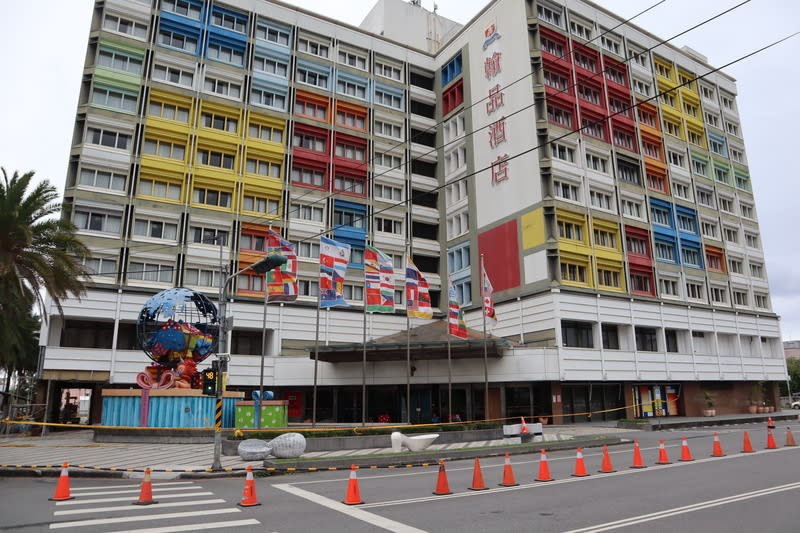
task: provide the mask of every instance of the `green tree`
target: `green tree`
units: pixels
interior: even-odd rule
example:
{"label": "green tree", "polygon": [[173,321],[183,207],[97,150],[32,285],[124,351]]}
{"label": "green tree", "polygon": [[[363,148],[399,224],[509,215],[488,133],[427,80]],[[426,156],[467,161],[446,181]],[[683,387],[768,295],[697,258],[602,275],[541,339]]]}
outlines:
{"label": "green tree", "polygon": [[790,386],[792,394],[796,394],[800,393],[800,359],[794,358],[787,358],[786,362],[787,366],[787,370],[790,378]]}
{"label": "green tree", "polygon": [[78,298],[85,292],[84,281],[87,271],[82,262],[90,256],[89,251],[76,235],[76,229],[67,219],[56,216],[61,209],[56,188],[45,180],[32,187],[31,182],[35,172],[29,172],[20,176],[16,170],[10,178],[5,168],[1,168],[3,180],[0,184],[0,318],[0,365],[6,369],[27,367],[25,354],[29,353],[31,332],[29,326],[31,307],[46,321],[45,294],[49,295],[61,315],[63,299],[71,296]]}

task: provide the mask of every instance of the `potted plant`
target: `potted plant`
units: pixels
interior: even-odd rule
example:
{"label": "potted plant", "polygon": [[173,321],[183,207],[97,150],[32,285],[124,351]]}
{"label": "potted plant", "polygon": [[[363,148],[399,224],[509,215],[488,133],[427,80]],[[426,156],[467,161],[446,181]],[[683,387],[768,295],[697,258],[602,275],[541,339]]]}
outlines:
{"label": "potted plant", "polygon": [[704,399],[706,403],[707,408],[703,410],[703,415],[709,417],[715,416],[716,412],[713,405],[715,405],[713,396],[709,391],[704,391]]}
{"label": "potted plant", "polygon": [[758,385],[754,384],[750,389],[749,398],[748,412],[751,414],[756,414],[758,411],[758,402],[756,399],[757,393],[759,389]]}

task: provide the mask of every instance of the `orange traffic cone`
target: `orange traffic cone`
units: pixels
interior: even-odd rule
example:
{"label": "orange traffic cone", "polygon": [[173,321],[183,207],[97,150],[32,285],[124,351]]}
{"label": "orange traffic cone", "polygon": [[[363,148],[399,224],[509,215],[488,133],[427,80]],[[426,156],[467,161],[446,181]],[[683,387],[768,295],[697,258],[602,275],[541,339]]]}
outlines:
{"label": "orange traffic cone", "polygon": [[521,417],[521,426],[522,424],[521,434],[529,434],[529,431],[525,422],[524,417]]}
{"label": "orange traffic cone", "polygon": [[643,462],[639,445],[638,440],[634,440],[634,459],[633,463],[630,468],[646,468],[646,465],[643,464]]}
{"label": "orange traffic cone", "polygon": [[447,477],[445,469],[445,465],[444,461],[439,461],[439,469],[435,491],[432,493],[435,495],[448,495],[453,493],[450,491]]}
{"label": "orange traffic cone", "polygon": [[664,441],[660,439],[659,444],[659,458],[656,464],[671,464],[668,458],[667,452],[665,448]]}
{"label": "orange traffic cone", "polygon": [[153,500],[152,491],[152,486],[150,474],[151,474],[151,469],[146,467],[145,472],[144,479],[141,485],[140,496],[138,501],[132,503],[135,505],[148,505],[158,503],[158,502]]}
{"label": "orange traffic cone", "polygon": [[535,481],[549,482],[554,480],[550,475],[550,473],[545,450],[543,449],[541,452],[539,474]]}
{"label": "orange traffic cone", "polygon": [[694,460],[692,456],[691,452],[688,446],[687,438],[683,436],[682,441],[682,448],[680,461],[692,461]]}
{"label": "orange traffic cone", "polygon": [[357,466],[353,464],[350,472],[347,490],[346,497],[343,503],[347,505],[356,505],[365,503],[361,500],[357,476]]}
{"label": "orange traffic cone", "polygon": [[577,448],[576,459],[576,464],[575,471],[572,477],[585,477],[589,475],[586,469],[584,459],[582,453],[581,448]]}
{"label": "orange traffic cone", "polygon": [[767,449],[775,449],[779,448],[777,446],[771,429],[768,429],[767,445]]}
{"label": "orange traffic cone", "polygon": [[262,505],[257,500],[255,484],[251,465],[248,465],[242,500],[237,504],[240,506],[245,507]]}
{"label": "orange traffic cone", "polygon": [[713,445],[712,457],[721,457],[725,455],[722,449],[721,444],[719,440],[719,436],[717,432],[714,432],[713,436],[714,440]]}
{"label": "orange traffic cone", "polygon": [[488,489],[485,485],[480,465],[479,458],[476,457],[474,463],[474,468],[472,485],[468,490],[486,490]]}
{"label": "orange traffic cone", "polygon": [[752,447],[748,432],[744,430],[743,442],[743,446],[742,453],[753,453],[754,451],[753,447]]}
{"label": "orange traffic cone", "polygon": [[775,429],[776,427],[774,423],[771,418],[772,417],[768,417],[768,429]]}
{"label": "orange traffic cone", "polygon": [[512,486],[517,486],[519,485],[515,480],[509,454],[506,452],[503,473],[503,481],[498,485],[507,487]]}
{"label": "orange traffic cone", "polygon": [[69,476],[68,473],[69,463],[63,463],[59,479],[53,497],[49,498],[50,501],[58,501],[74,499],[70,494]]}
{"label": "orange traffic cone", "polygon": [[607,445],[603,445],[603,457],[601,466],[601,470],[598,472],[604,473],[608,473],[615,472],[609,455]]}
{"label": "orange traffic cone", "polygon": [[790,428],[787,427],[786,442],[785,446],[797,446],[792,432]]}

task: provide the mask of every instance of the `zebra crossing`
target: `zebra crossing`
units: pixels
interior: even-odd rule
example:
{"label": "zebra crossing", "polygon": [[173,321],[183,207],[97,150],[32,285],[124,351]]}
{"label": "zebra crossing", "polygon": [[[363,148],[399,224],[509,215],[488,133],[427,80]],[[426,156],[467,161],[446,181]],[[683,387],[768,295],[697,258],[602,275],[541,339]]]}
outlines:
{"label": "zebra crossing", "polygon": [[53,519],[49,524],[49,530],[70,531],[94,531],[112,533],[171,533],[176,532],[241,528],[245,531],[257,530],[253,527],[260,525],[260,521],[242,514],[243,510],[191,481],[157,483],[152,489],[153,496],[160,503],[148,506],[132,505],[138,498],[141,486],[132,483],[101,485],[72,488],[71,494],[75,499],[56,502],[52,507]]}

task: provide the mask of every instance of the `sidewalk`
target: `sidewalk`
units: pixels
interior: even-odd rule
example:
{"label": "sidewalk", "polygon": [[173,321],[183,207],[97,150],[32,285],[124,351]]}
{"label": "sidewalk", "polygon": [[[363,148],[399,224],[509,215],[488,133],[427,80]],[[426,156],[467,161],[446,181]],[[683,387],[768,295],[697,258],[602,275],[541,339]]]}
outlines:
{"label": "sidewalk", "polygon": [[[94,443],[92,430],[75,430],[50,434],[46,437],[0,436],[0,475],[20,475],[24,472],[41,471],[38,475],[47,475],[58,470],[62,463],[67,462],[81,473],[94,473],[98,475],[121,475],[151,467],[156,477],[176,477],[176,474],[215,475],[209,468],[213,460],[214,444]],[[798,412],[789,410],[770,414],[745,414],[723,415],[711,418],[695,417],[672,417],[650,420],[651,425],[637,425],[631,428],[617,428],[617,421],[596,421],[557,426],[544,426],[548,449],[574,446],[573,439],[613,444],[623,441],[623,434],[638,430],[653,429],[667,430],[711,425],[765,422],[770,415],[777,425],[786,420],[797,420]],[[490,456],[506,453],[519,453],[529,450],[519,445],[504,445],[501,439],[433,445],[428,450],[438,453],[392,455],[392,448],[377,448],[303,453],[300,461],[282,464],[302,470],[328,468],[332,465],[349,464],[352,458],[370,459],[384,456],[384,463],[393,462],[403,464],[410,462],[435,461],[437,457],[457,458]],[[249,465],[260,470],[265,464],[261,461],[243,461],[237,456],[221,456],[222,468],[240,474]],[[524,445],[531,448],[541,448],[541,443]]]}

